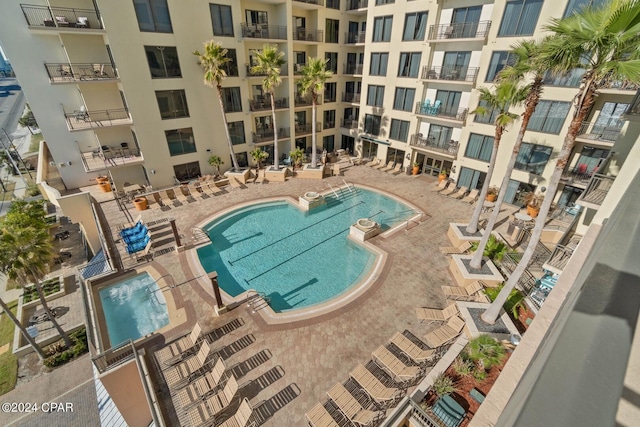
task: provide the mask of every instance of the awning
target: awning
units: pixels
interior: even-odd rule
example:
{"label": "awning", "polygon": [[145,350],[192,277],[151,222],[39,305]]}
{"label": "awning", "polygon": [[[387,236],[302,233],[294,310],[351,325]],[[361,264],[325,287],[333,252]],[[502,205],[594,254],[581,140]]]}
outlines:
{"label": "awning", "polygon": [[368,136],[361,136],[361,139],[366,141],[384,145],[389,146],[391,145],[390,142],[376,139],[373,138]]}

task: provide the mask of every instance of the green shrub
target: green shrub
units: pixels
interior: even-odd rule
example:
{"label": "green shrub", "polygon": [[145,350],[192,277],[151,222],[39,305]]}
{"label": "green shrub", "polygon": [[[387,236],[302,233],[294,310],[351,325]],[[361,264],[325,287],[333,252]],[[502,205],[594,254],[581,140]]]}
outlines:
{"label": "green shrub", "polygon": [[463,377],[467,377],[473,373],[473,364],[470,360],[466,360],[462,357],[459,357],[454,360],[453,366],[452,364],[454,370],[459,376]]}
{"label": "green shrub", "polygon": [[466,353],[469,359],[475,362],[478,368],[477,371],[484,371],[500,364],[505,356],[506,351],[503,345],[495,339],[488,335],[484,334],[470,340],[466,348]]}
{"label": "green shrub", "polygon": [[[517,289],[513,289],[510,293],[503,307],[506,311],[511,313],[516,320],[519,315],[519,309],[525,307],[525,297],[523,293]],[[484,291],[485,293],[492,302],[496,299],[498,295],[504,286],[504,282],[495,288],[486,288]]]}
{"label": "green shrub", "polygon": [[[59,366],[87,352],[88,350],[86,331],[84,328],[74,332],[69,335],[75,346],[65,350],[62,340],[52,344],[45,349],[45,354],[53,354],[44,360],[44,365],[51,368]],[[51,348],[55,346],[60,351],[52,353]],[[62,347],[60,347],[60,343],[62,343]]]}
{"label": "green shrub", "polygon": [[[501,261],[503,257],[506,253],[508,249],[507,245],[503,242],[499,240],[493,235],[491,235],[484,250],[483,255],[493,261]],[[470,249],[472,252],[476,251],[479,245],[479,242],[473,242]]]}
{"label": "green shrub", "polygon": [[448,376],[443,372],[435,378],[432,387],[435,393],[440,397],[453,393],[457,391],[455,384],[452,378]]}

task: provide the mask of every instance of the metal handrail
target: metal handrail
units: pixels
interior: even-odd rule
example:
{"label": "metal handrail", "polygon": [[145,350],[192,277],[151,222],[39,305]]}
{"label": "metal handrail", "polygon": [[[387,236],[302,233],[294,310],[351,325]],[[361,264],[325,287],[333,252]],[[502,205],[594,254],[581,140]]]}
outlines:
{"label": "metal handrail", "polygon": [[342,95],[342,102],[357,103],[359,103],[361,99],[361,93],[349,92],[343,92]]}
{"label": "metal handrail", "polygon": [[302,41],[311,41],[315,42],[323,40],[323,30],[319,30],[309,29],[303,27],[293,30],[293,40]]}
{"label": "metal handrail", "polygon": [[448,108],[440,106],[436,109],[435,104],[428,104],[421,102],[417,102],[415,109],[415,114],[447,118],[461,121],[465,121],[468,114],[469,108]]}
{"label": "metal handrail", "polygon": [[345,32],[345,44],[350,44],[365,43],[366,41],[366,32],[364,31],[361,31],[357,32]]}
{"label": "metal handrail", "polygon": [[287,40],[287,26],[260,24],[253,24],[241,23],[241,34],[243,38],[270,39],[276,39]]}
{"label": "metal handrail", "polygon": [[86,9],[42,6],[36,5],[21,4],[22,11],[29,26],[36,27],[68,28],[85,29],[104,29],[98,9]]}
{"label": "metal handrail", "polygon": [[474,82],[476,79],[479,71],[479,67],[448,67],[438,66],[434,67],[424,66],[422,72],[421,78],[424,80],[438,80],[455,81]]}
{"label": "metal handrail", "polygon": [[599,125],[594,122],[583,122],[580,127],[578,136],[582,138],[605,141],[613,143],[617,140],[625,123],[623,120],[619,120],[612,125]]}
{"label": "metal handrail", "polygon": [[477,22],[450,23],[430,26],[429,36],[429,40],[457,39],[464,38],[486,38],[490,30],[492,21],[481,21]]}
{"label": "metal handrail", "polygon": [[118,120],[131,120],[131,117],[128,108],[122,108],[118,109],[101,110],[85,111],[75,111],[72,113],[64,113],[69,129],[73,130],[78,129],[82,129],[90,127],[102,127],[106,125],[113,125],[113,121]]}
{"label": "metal handrail", "polygon": [[348,11],[360,9],[366,9],[368,6],[368,0],[348,0],[346,6],[346,11]]}
{"label": "metal handrail", "polygon": [[343,72],[344,74],[357,75],[363,74],[363,64],[355,64],[345,63],[343,67]]}
{"label": "metal handrail", "polygon": [[44,63],[45,67],[50,80],[52,83],[68,81],[83,81],[100,80],[115,79],[119,78],[117,70],[113,64],[109,63]]}

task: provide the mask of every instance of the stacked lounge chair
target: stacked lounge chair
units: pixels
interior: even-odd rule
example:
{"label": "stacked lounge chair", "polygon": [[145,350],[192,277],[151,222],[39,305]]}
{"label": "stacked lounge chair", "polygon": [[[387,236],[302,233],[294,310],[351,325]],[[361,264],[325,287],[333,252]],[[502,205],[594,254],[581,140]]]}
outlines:
{"label": "stacked lounge chair", "polygon": [[447,299],[457,300],[464,301],[471,301],[475,299],[475,295],[486,287],[482,281],[475,281],[470,284],[464,287],[456,286],[442,286],[442,289]]}
{"label": "stacked lounge chair", "polygon": [[393,377],[395,381],[400,382],[409,381],[416,378],[422,371],[419,366],[407,366],[390,351],[385,346],[379,346],[373,353],[373,357],[376,364],[389,373]]}
{"label": "stacked lounge chair", "polygon": [[223,389],[209,397],[206,397],[202,402],[188,410],[187,418],[191,421],[190,425],[197,426],[202,424],[218,415],[220,412],[229,407],[238,390],[238,384],[233,375],[231,375],[227,381]]}
{"label": "stacked lounge chair", "polygon": [[460,199],[464,197],[464,196],[468,191],[468,187],[460,187],[458,191],[448,196],[456,199]]}
{"label": "stacked lounge chair", "polygon": [[308,422],[311,427],[341,427],[336,422],[332,415],[322,403],[317,403],[312,409],[305,414]]}
{"label": "stacked lounge chair", "polygon": [[[186,409],[201,401],[217,389],[223,380],[226,367],[222,358],[219,357],[213,368],[202,376],[198,378],[179,391],[175,398],[181,408]],[[226,382],[225,389],[229,386],[228,392],[233,387],[233,383]]]}
{"label": "stacked lounge chair", "polygon": [[388,404],[400,398],[403,394],[402,390],[397,388],[391,388],[386,386],[370,371],[364,366],[364,365],[360,364],[350,372],[350,377],[364,389],[371,398],[381,405]]}
{"label": "stacked lounge chair", "polygon": [[431,361],[436,355],[435,349],[422,349],[412,341],[400,332],[397,332],[390,341],[394,345],[404,354],[416,363],[421,364]]}
{"label": "stacked lounge chair", "polygon": [[454,316],[444,325],[425,335],[425,343],[431,348],[437,348],[446,344],[455,339],[462,331],[465,325],[464,320],[457,316]]}
{"label": "stacked lounge chair", "polygon": [[424,308],[422,307],[416,308],[416,315],[421,322],[429,321],[429,323],[436,322],[445,322],[451,318],[459,313],[459,309],[455,303],[453,303],[443,309]]}
{"label": "stacked lounge chair", "polygon": [[196,355],[189,358],[163,372],[167,385],[172,389],[179,389],[189,384],[189,383],[198,372],[204,367],[211,352],[211,348],[208,342],[204,341]]}

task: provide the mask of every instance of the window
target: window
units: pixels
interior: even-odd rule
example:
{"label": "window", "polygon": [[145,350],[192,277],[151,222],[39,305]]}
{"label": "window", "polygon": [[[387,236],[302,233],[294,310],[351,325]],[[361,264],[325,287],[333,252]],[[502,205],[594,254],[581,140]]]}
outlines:
{"label": "window", "polygon": [[393,109],[397,110],[406,111],[412,111],[414,101],[415,93],[415,89],[411,88],[406,88],[398,87],[395,89],[395,93]]}
{"label": "window", "polygon": [[184,129],[169,130],[165,132],[167,142],[170,154],[172,156],[196,152],[196,148],[192,128],[182,128]]}
{"label": "window", "polygon": [[323,123],[324,121],[323,129],[328,129],[335,128],[335,116],[336,110],[328,110],[324,111],[324,118]]}
{"label": "window", "polygon": [[237,121],[228,123],[228,128],[232,144],[237,145],[243,144],[246,142],[245,135],[244,121]]}
{"label": "window", "polygon": [[607,3],[607,0],[570,0],[564,13],[563,18],[565,18],[582,9],[586,7],[593,7],[598,8]]}
{"label": "window", "polygon": [[440,114],[451,117],[456,117],[458,113],[459,106],[462,93],[461,92],[444,90],[438,90],[435,97],[436,101],[440,101],[440,106],[436,109],[436,114]]}
{"label": "window", "polygon": [[403,41],[422,41],[425,39],[427,18],[428,15],[427,12],[418,12],[406,14],[403,35]]}
{"label": "window", "polygon": [[181,77],[181,72],[176,47],[164,46],[144,46],[145,51],[152,78],[160,78]]}
{"label": "window", "polygon": [[327,0],[326,3],[326,7],[329,8],[333,9],[340,10],[340,0]]}
{"label": "window", "polygon": [[382,107],[384,98],[384,86],[368,85],[367,96],[367,105],[372,106],[378,107]]}
{"label": "window", "polygon": [[175,177],[179,182],[184,182],[192,180],[201,176],[199,162],[196,161],[173,166],[174,170]]}
{"label": "window", "polygon": [[236,53],[236,49],[227,49],[227,57],[231,60],[224,65],[227,76],[232,77],[238,77],[238,65]]}
{"label": "window", "polygon": [[162,120],[185,117],[189,117],[189,113],[184,90],[175,90],[171,91],[156,91],[156,96]]}
{"label": "window", "polygon": [[336,102],[337,84],[338,83],[332,82],[328,83],[325,83],[325,87],[324,94],[325,102]]}
{"label": "window", "polygon": [[497,117],[500,111],[496,109],[488,107],[486,101],[480,100],[478,107],[482,107],[488,110],[487,111],[486,114],[475,114],[474,121],[478,123],[490,124],[494,124]]}
{"label": "window", "polygon": [[516,0],[507,2],[498,35],[499,36],[533,35],[534,31],[543,2],[543,0]]}
{"label": "window", "polygon": [[140,31],[149,32],[153,32],[172,33],[172,27],[168,8],[166,0],[134,0],[134,7],[139,26]]}
{"label": "window", "polygon": [[381,116],[376,115],[366,114],[365,117],[364,128],[364,132],[373,135],[379,135],[380,132]]}
{"label": "window", "polygon": [[435,146],[442,148],[449,148],[453,142],[451,139],[453,128],[445,126],[430,124],[429,130],[427,138],[428,142],[428,145]]}
{"label": "window", "polygon": [[395,0],[376,0],[375,4],[376,6],[381,5],[391,4],[395,3]]}
{"label": "window", "polygon": [[486,173],[475,170],[470,168],[462,167],[460,173],[457,184],[460,187],[466,187],[470,189],[481,189],[483,185],[486,178]]}
{"label": "window", "polygon": [[[249,165],[247,152],[236,152],[235,155],[239,167],[244,168],[248,167]],[[229,162],[231,164],[233,164],[232,159],[230,153]]]}
{"label": "window", "polygon": [[471,158],[487,162],[489,162],[492,154],[494,139],[493,137],[471,133],[469,139],[466,149],[465,153],[465,157]]}
{"label": "window", "polygon": [[326,19],[326,30],[325,43],[338,43],[339,27],[339,21],[331,19]]}
{"label": "window", "polygon": [[516,62],[516,57],[513,53],[506,51],[494,51],[492,54],[487,73],[486,80],[488,82],[494,81],[498,73],[504,68],[508,65],[512,65]]}
{"label": "window", "polygon": [[622,128],[625,122],[622,117],[622,116],[630,105],[626,103],[606,102],[603,106],[591,132],[592,133],[601,133],[606,137],[607,130],[618,130]]}
{"label": "window", "polygon": [[527,130],[536,131],[555,134],[559,134],[562,126],[567,116],[570,106],[570,102],[550,101],[545,100],[539,102],[535,110],[530,119]]}
{"label": "window", "polygon": [[242,110],[240,87],[230,87],[228,88],[222,88],[224,108],[225,108],[225,113],[241,112]]}
{"label": "window", "polygon": [[330,135],[328,136],[324,136],[323,139],[323,149],[327,151],[333,151],[335,146],[335,137],[334,135]]}
{"label": "window", "polygon": [[398,73],[398,77],[406,77],[417,78],[421,59],[421,53],[417,52],[412,52],[408,53],[401,53],[400,57]]}
{"label": "window", "polygon": [[543,83],[550,86],[571,87],[579,87],[580,83],[585,72],[585,69],[581,68],[576,68],[565,74],[561,75],[555,75],[547,70],[543,78]]}
{"label": "window", "polygon": [[210,10],[214,37],[215,36],[233,37],[234,35],[231,6],[215,4],[210,4]]}
{"label": "window", "polygon": [[266,11],[252,10],[246,9],[245,12],[246,21],[248,25],[252,25],[263,24],[268,25],[268,14]]}
{"label": "window", "polygon": [[371,56],[370,75],[375,76],[386,76],[387,71],[388,57],[388,53],[372,53]]}
{"label": "window", "polygon": [[338,64],[338,53],[336,52],[325,52],[325,60],[328,60],[326,67],[327,71],[331,71],[335,74],[337,74]]}
{"label": "window", "polygon": [[[470,7],[463,7],[454,9],[451,23],[453,31],[450,36],[450,38],[475,38],[478,34],[478,26],[482,10],[482,6],[474,6]],[[486,29],[481,30],[486,32]]]}
{"label": "window", "polygon": [[372,42],[388,42],[390,41],[392,25],[393,17],[391,16],[386,16],[382,17],[378,17],[374,18],[374,26],[373,37]]}
{"label": "window", "polygon": [[515,165],[515,169],[526,171],[537,175],[541,175],[552,153],[552,147],[548,147],[535,144],[523,143],[518,154]]}
{"label": "window", "polygon": [[407,142],[409,131],[410,122],[396,119],[392,119],[390,127],[389,138],[395,140],[403,142]]}

